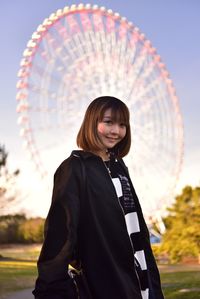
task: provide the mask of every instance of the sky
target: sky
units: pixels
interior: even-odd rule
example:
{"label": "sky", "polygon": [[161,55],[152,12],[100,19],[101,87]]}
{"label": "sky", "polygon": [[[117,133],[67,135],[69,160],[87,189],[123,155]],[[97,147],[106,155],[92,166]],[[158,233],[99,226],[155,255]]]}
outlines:
{"label": "sky", "polygon": [[[179,100],[184,126],[184,155],[182,168],[176,191],[177,195],[185,185],[196,186],[200,184],[199,168],[200,158],[200,140],[199,136],[200,126],[199,114],[200,110],[200,20],[199,16],[200,4],[199,0],[142,0],[116,1],[112,0],[102,1],[96,0],[89,3],[109,8],[125,17],[139,28],[152,43],[165,64],[175,87]],[[50,193],[45,193],[45,187],[37,175],[22,146],[22,139],[19,134],[19,127],[17,123],[16,102],[16,91],[17,73],[22,55],[32,34],[43,20],[58,9],[75,4],[79,4],[79,1],[47,0],[17,0],[15,1],[1,1],[0,5],[1,13],[0,23],[1,29],[0,82],[0,143],[5,145],[9,154],[8,161],[11,170],[20,169],[21,191],[22,203],[17,207],[31,215],[45,216],[48,210],[50,199]],[[85,5],[89,1],[82,1]]]}

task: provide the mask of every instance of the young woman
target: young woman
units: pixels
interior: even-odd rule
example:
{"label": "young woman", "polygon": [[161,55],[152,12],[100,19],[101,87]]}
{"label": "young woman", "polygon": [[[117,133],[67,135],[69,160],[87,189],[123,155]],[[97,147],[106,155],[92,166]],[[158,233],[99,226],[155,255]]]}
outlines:
{"label": "young woman", "polygon": [[131,136],[129,120],[129,110],[123,102],[114,97],[104,96],[96,99],[90,103],[77,137],[77,144],[82,150],[74,151],[58,168],[54,177],[54,186],[51,206],[45,224],[45,239],[38,262],[38,276],[33,293],[37,299],[71,299],[78,298],[75,284],[68,273],[68,266],[75,260],[79,260],[89,287],[91,298],[96,299],[163,299],[159,274],[151,249],[148,230],[144,220],[141,208],[127,169],[122,159],[129,151],[131,143]]}

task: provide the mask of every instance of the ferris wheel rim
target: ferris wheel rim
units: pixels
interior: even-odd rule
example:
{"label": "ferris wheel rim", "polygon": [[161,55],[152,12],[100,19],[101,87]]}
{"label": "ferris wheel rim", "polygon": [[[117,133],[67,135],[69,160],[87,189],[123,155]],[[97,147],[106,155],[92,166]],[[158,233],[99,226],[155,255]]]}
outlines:
{"label": "ferris wheel rim", "polygon": [[[153,56],[155,65],[159,68],[162,78],[166,85],[175,110],[177,125],[180,129],[178,139],[179,137],[179,161],[176,169],[174,186],[176,185],[182,165],[183,161],[184,138],[183,133],[183,122],[180,109],[178,98],[172,81],[165,65],[162,61],[160,56],[157,54],[157,50],[152,46],[150,41],[146,38],[144,34],[140,32],[139,28],[133,25],[133,23],[127,21],[126,18],[122,17],[117,13],[110,10],[106,10],[106,7],[102,7],[80,4],[82,5],[73,5],[70,7],[65,7],[61,10],[57,10],[56,13],[51,14],[42,24],[38,26],[37,30],[33,33],[32,37],[28,43],[23,55],[21,63],[21,67],[18,74],[19,80],[17,84],[18,93],[16,97],[19,104],[17,109],[19,113],[24,111],[28,111],[29,107],[27,100],[28,95],[24,93],[27,84],[26,79],[31,69],[33,60],[37,52],[37,49],[48,30],[51,27],[62,18],[65,16],[82,12],[83,13],[91,13],[98,12],[106,16],[112,17],[125,25],[131,31],[135,32],[139,38],[144,44],[149,54]],[[39,169],[41,169],[42,176],[46,177],[46,170],[41,168],[42,162],[40,159],[38,151],[37,146],[34,142],[34,138],[33,133],[30,126],[29,131],[21,132],[27,142],[27,146],[33,158]],[[21,120],[21,123],[26,122],[28,125],[28,118]]]}

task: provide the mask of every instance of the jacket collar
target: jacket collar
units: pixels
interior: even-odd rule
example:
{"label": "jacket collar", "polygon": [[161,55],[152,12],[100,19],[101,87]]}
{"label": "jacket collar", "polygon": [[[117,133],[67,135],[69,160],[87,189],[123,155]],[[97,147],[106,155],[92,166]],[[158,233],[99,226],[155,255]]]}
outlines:
{"label": "jacket collar", "polygon": [[[91,152],[80,150],[73,150],[71,154],[71,156],[76,156],[80,157],[85,160],[89,158],[96,158],[102,160],[99,156],[96,155]],[[124,159],[119,158],[118,161],[122,167],[125,171],[128,176],[129,176],[129,174],[128,169],[123,160]]]}
{"label": "jacket collar", "polygon": [[93,158],[91,157],[95,158],[94,157],[101,159],[100,157],[96,155],[91,152],[80,150],[73,150],[71,154],[71,156],[76,156],[80,157],[84,159]]}

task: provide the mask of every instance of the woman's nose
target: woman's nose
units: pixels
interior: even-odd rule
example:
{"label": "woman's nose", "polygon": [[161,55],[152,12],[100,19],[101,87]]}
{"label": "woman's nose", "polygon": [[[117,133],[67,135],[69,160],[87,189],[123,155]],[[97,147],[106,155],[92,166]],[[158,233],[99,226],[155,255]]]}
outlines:
{"label": "woman's nose", "polygon": [[113,133],[118,134],[119,132],[119,125],[117,124],[113,124],[111,128],[111,133]]}

